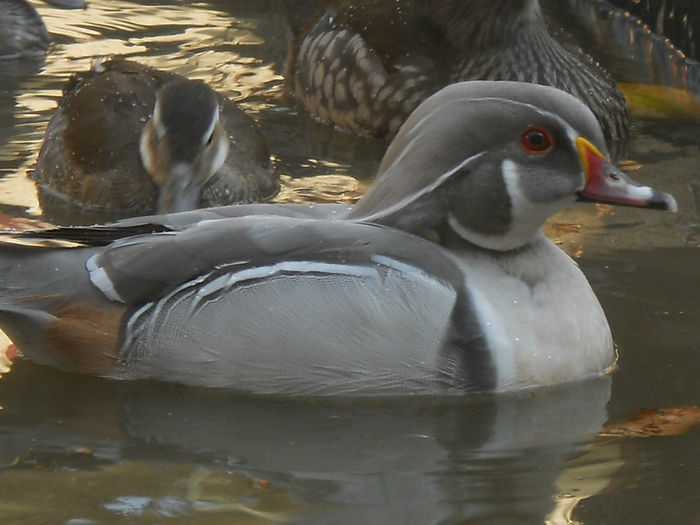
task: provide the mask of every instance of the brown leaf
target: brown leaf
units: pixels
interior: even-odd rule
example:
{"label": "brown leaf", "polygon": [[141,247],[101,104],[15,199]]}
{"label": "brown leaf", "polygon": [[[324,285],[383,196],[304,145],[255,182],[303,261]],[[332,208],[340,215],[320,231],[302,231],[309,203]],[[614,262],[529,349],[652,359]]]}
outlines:
{"label": "brown leaf", "polygon": [[694,405],[659,409],[648,409],[633,415],[626,421],[607,427],[598,435],[602,437],[633,437],[672,436],[684,433],[700,423],[700,408]]}
{"label": "brown leaf", "polygon": [[15,344],[10,342],[2,332],[0,332],[0,374],[6,373],[10,371],[12,363],[18,358],[19,354],[18,348]]}
{"label": "brown leaf", "polygon": [[45,228],[51,226],[50,224],[40,221],[28,218],[16,217],[0,212],[0,230],[8,232],[20,232]]}

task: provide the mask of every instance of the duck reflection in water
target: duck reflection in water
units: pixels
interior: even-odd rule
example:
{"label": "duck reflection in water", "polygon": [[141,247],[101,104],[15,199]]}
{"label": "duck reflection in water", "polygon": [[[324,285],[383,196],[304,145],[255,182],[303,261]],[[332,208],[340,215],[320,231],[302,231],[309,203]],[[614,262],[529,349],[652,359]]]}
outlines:
{"label": "duck reflection in water", "polygon": [[[133,471],[123,470],[131,495],[177,499],[181,510],[191,521],[203,506],[209,516],[215,515],[215,505],[228,493],[231,503],[240,503],[239,493],[196,475],[207,469],[215,481],[217,473],[241,474],[249,478],[264,478],[275,493],[288,492],[296,502],[317,501],[286,517],[300,523],[421,523],[473,521],[479,523],[542,523],[560,495],[554,483],[567,471],[567,460],[584,452],[586,442],[598,432],[606,420],[611,378],[607,376],[556,388],[511,395],[464,398],[423,398],[370,400],[282,398],[255,398],[219,390],[190,388],[154,382],[109,382],[89,377],[80,377],[24,362],[21,370],[2,379],[0,390],[5,416],[0,422],[0,461],[7,465],[21,457],[18,469],[33,467],[34,461],[50,458],[57,471],[64,471],[73,487],[84,470],[100,469],[103,489],[103,498],[122,496],[124,484],[111,467],[136,462],[140,469],[154,468],[166,472],[175,465],[191,466],[192,475],[180,484],[193,489],[179,493],[171,478],[164,493],[142,483]],[[0,472],[0,485],[11,488],[15,467]],[[76,443],[92,451],[86,456],[73,453]],[[49,508],[51,516],[63,516],[63,507]],[[584,486],[575,495],[586,496]],[[163,457],[178,458],[164,463]]]}

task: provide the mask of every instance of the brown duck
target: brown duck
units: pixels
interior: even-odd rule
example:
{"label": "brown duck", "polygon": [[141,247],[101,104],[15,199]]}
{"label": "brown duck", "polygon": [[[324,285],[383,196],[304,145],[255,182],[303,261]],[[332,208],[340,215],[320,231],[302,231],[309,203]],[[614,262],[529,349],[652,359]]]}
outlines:
{"label": "brown duck", "polygon": [[85,222],[158,212],[181,211],[195,208],[258,201],[273,196],[279,188],[279,176],[271,162],[268,148],[259,126],[235,104],[200,81],[194,81],[120,58],[98,63],[88,72],[74,75],[67,83],[57,111],[49,123],[33,175],[38,184],[41,204],[48,217],[59,222]]}

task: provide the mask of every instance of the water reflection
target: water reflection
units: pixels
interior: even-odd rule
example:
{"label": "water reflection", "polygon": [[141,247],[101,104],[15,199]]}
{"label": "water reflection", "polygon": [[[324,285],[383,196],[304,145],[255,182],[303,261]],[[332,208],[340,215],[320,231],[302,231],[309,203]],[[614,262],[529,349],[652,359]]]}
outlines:
{"label": "water reflection", "polygon": [[[610,390],[610,377],[547,391],[541,390],[499,398],[347,400],[261,399],[213,390],[200,390],[155,383],[120,383],[69,375],[29,364],[0,382],[3,416],[0,420],[0,447],[3,465],[15,464],[0,474],[0,487],[10,491],[16,473],[41,465],[44,479],[59,470],[94,468],[115,472],[109,465],[158,459],[199,464],[262,480],[293,495],[293,499],[305,505],[303,522],[355,523],[359,521],[421,523],[474,519],[493,524],[506,517],[514,523],[539,523],[552,510],[556,479],[564,461],[582,448],[604,423]],[[127,497],[154,497],[146,484],[134,479],[125,494],[115,490],[102,496],[112,502]],[[180,496],[184,506],[177,514],[196,514],[198,506]],[[200,504],[209,497],[206,491],[199,494]],[[64,518],[76,517],[69,509]]]}

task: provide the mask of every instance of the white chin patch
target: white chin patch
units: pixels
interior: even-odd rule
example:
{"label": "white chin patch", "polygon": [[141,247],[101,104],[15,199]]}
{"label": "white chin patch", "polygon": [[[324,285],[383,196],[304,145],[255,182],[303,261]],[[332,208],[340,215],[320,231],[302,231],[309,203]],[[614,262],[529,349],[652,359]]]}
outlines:
{"label": "white chin patch", "polygon": [[487,234],[472,230],[461,223],[455,215],[448,213],[448,223],[455,233],[470,243],[489,249],[503,251],[519,248],[532,242],[539,234],[541,227],[549,216],[564,206],[561,202],[553,203],[532,203],[521,190],[520,174],[517,164],[510,160],[504,160],[501,165],[501,172],[509,201],[511,205],[511,221],[506,231],[501,234]]}
{"label": "white chin patch", "polygon": [[207,140],[212,134],[216,125],[219,121],[219,107],[217,106],[211,116],[210,124],[205,132],[202,136],[202,144],[206,144]]}

